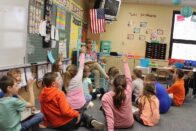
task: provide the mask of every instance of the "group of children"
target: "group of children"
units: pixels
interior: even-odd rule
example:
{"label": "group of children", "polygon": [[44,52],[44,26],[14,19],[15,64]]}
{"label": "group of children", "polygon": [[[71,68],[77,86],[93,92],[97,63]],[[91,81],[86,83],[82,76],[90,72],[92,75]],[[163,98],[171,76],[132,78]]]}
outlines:
{"label": "group of children", "polygon": [[[0,87],[4,94],[4,95],[0,100],[0,128],[4,130],[26,130],[42,122],[39,127],[43,128],[47,127],[59,130],[66,130],[76,128],[83,125],[89,128],[94,128],[99,130],[103,130],[104,124],[100,122],[85,112],[91,101],[97,94],[100,90],[104,90],[102,94],[101,104],[105,118],[106,118],[107,126],[108,131],[112,131],[116,128],[127,128],[132,127],[134,123],[134,119],[144,125],[149,126],[154,126],[158,124],[160,119],[160,113],[166,113],[172,104],[178,106],[182,105],[184,100],[185,95],[184,90],[183,71],[177,69],[174,75],[175,82],[171,87],[166,90],[161,84],[156,81],[156,77],[152,74],[148,74],[143,80],[141,71],[137,69],[133,70],[133,74],[131,77],[131,72],[128,65],[128,60],[127,55],[123,56],[124,74],[118,69],[114,67],[110,68],[107,75],[103,71],[96,61],[91,62],[89,61],[85,66],[85,53],[88,53],[88,48],[82,47],[79,61],[79,65],[78,69],[75,65],[70,65],[66,68],[66,72],[62,74],[62,63],[60,59],[54,64],[52,72],[45,74],[43,78],[43,88],[39,98],[42,112],[35,115],[29,119],[23,122],[20,121],[20,112],[26,108],[33,108],[35,104],[33,88],[34,80],[28,81],[28,88],[30,95],[30,101],[26,102],[19,97],[18,92],[19,89],[16,76],[5,76],[0,79]],[[90,71],[94,69],[88,65],[91,64],[95,64],[98,69],[106,78],[108,82],[108,86],[103,89],[96,87],[96,91],[93,93],[92,83],[89,77]],[[132,104],[138,107],[139,111],[133,114],[132,109]],[[89,60],[90,60],[91,55],[87,55]]]}

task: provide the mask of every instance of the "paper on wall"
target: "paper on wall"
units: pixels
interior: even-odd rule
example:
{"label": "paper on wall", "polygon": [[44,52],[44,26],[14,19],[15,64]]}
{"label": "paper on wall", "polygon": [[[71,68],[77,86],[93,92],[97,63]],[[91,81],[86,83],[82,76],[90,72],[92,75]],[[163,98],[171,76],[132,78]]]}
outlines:
{"label": "paper on wall", "polygon": [[29,68],[25,68],[25,72],[27,80],[28,81],[34,79],[33,76],[30,66]]}
{"label": "paper on wall", "polygon": [[43,22],[40,22],[39,28],[39,32],[41,36],[46,36],[46,21],[41,21]]}
{"label": "paper on wall", "polygon": [[51,27],[51,39],[55,39],[55,26],[53,24]]}
{"label": "paper on wall", "polygon": [[56,27],[55,32],[55,40],[58,41],[59,41],[59,31]]}
{"label": "paper on wall", "polygon": [[47,66],[47,72],[51,72],[52,70],[52,66],[53,65],[49,64]]}
{"label": "paper on wall", "polygon": [[42,65],[38,65],[37,73],[37,77],[38,81],[42,79],[44,75],[43,68],[43,66]]}
{"label": "paper on wall", "polygon": [[22,68],[20,69],[21,73],[21,80],[20,87],[23,87],[27,85],[26,76],[25,77],[25,72],[24,68]]}

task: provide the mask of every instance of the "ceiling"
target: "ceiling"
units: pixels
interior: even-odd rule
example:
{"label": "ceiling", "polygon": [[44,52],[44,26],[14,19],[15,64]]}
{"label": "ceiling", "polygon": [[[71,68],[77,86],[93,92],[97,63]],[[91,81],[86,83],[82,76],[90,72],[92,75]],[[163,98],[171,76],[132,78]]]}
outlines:
{"label": "ceiling", "polygon": [[[129,3],[144,4],[151,4],[166,5],[173,5],[172,1],[174,0],[122,0],[123,3]],[[196,0],[181,0],[181,4],[179,5],[185,5],[192,6],[196,7]]]}

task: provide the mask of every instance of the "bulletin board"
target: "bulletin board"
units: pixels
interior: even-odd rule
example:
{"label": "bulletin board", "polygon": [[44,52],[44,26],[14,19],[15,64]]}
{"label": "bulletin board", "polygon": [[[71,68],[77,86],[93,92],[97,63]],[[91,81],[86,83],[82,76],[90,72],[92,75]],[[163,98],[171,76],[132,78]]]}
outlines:
{"label": "bulletin board", "polygon": [[[28,60],[27,63],[34,63],[47,61],[47,53],[48,49],[43,48],[42,45],[43,39],[40,35],[35,33],[33,34],[28,33],[27,38],[27,56]],[[52,8],[52,24],[55,25],[56,23],[55,18],[56,20],[56,5],[53,5]],[[58,43],[57,43],[55,48],[50,49],[52,50],[52,54],[55,60],[56,59],[58,58]],[[34,5],[33,1],[30,1],[29,6],[33,5],[34,7]],[[43,11],[44,13],[44,7],[42,7],[42,19],[44,14]]]}
{"label": "bulletin board", "polygon": [[[52,52],[54,59],[57,59],[59,54],[61,50],[62,52],[62,44],[65,44],[66,50],[64,53],[67,57],[71,57],[72,50],[76,48],[77,48],[78,38],[79,40],[80,32],[78,35],[79,29],[79,25],[81,28],[81,24],[78,25],[78,22],[80,22],[80,19],[82,15],[81,11],[81,7],[77,4],[80,4],[76,1],[70,0],[65,1],[62,3],[63,1],[57,0],[53,0],[52,13],[52,23],[53,25],[57,25],[56,20],[57,12],[58,8],[61,8],[65,10],[65,32],[63,32],[65,36],[64,36],[65,41],[63,43],[61,42],[57,43],[55,48],[52,48]],[[33,63],[47,61],[47,49],[42,48],[42,37],[38,35],[34,34],[28,34],[28,42],[27,46],[28,52],[27,57],[28,55],[28,63]],[[77,17],[77,22],[74,24],[75,21]],[[42,14],[43,16],[43,11]]]}

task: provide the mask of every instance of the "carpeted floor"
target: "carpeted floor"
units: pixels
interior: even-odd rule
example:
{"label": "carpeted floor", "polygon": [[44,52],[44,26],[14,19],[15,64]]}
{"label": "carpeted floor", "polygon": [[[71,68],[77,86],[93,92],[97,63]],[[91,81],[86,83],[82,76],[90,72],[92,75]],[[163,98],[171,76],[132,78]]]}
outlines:
{"label": "carpeted floor", "polygon": [[[168,113],[161,115],[161,119],[159,125],[158,125],[154,127],[147,127],[142,125],[137,122],[135,122],[133,127],[128,129],[117,129],[114,131],[196,131],[196,100],[192,99],[186,99],[186,100],[183,106],[181,107],[171,107]],[[106,122],[102,113],[99,109],[100,105],[100,100],[96,100],[92,102],[94,102],[95,106],[86,112],[92,115],[98,120],[104,123]],[[78,129],[72,131],[87,131],[90,130],[84,127],[81,127]],[[56,130],[50,129],[39,129],[39,131],[54,131]],[[106,125],[104,131],[108,131]]]}

